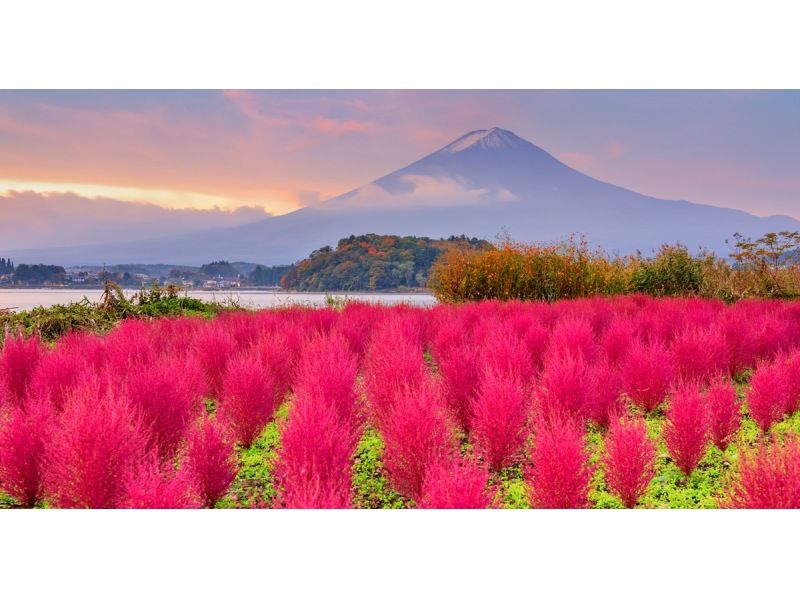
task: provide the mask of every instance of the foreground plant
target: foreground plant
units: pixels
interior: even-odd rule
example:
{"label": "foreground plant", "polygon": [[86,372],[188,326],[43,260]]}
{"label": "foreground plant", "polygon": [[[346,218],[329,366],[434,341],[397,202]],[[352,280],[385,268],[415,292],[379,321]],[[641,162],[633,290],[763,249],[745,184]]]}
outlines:
{"label": "foreground plant", "polygon": [[612,419],[605,440],[605,452],[604,461],[606,481],[612,493],[619,498],[627,508],[634,508],[640,498],[645,492],[655,474],[655,443],[648,438],[646,426],[644,420],[624,417]]}
{"label": "foreground plant", "polygon": [[703,456],[708,440],[708,419],[703,398],[698,388],[694,386],[686,386],[676,390],[671,397],[663,430],[663,436],[671,457],[684,475],[688,477],[695,468]]}
{"label": "foreground plant", "polygon": [[472,460],[462,457],[438,461],[430,465],[425,475],[421,498],[417,504],[418,508],[433,509],[484,509],[491,506],[492,499],[487,487],[489,475],[486,469]]}
{"label": "foreground plant", "polygon": [[227,438],[224,428],[217,421],[205,416],[192,428],[187,438],[184,461],[181,466],[197,491],[204,506],[211,508],[226,494],[237,473],[237,466],[232,442]]}
{"label": "foreground plant", "polygon": [[782,444],[775,437],[771,443],[762,442],[753,450],[742,449],[739,459],[738,471],[726,495],[721,501],[721,506],[729,508],[760,509],[800,509],[800,439],[794,434],[784,439]]}
{"label": "foreground plant", "polygon": [[33,399],[28,401],[24,407],[12,407],[4,414],[0,414],[0,490],[14,499],[23,507],[32,508],[44,498],[44,451],[51,431],[52,407],[47,400]]}
{"label": "foreground plant", "polygon": [[561,509],[589,508],[589,495],[592,473],[582,425],[575,419],[563,414],[552,413],[546,416],[540,417],[536,424],[531,451],[530,465],[525,469],[525,477],[528,485],[531,504],[534,508]]}

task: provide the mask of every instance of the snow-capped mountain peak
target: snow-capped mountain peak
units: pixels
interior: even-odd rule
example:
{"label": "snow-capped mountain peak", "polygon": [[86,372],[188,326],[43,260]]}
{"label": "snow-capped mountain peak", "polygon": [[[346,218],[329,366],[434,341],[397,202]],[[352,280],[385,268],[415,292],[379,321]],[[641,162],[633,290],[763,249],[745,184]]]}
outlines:
{"label": "snow-capped mountain peak", "polygon": [[496,127],[489,129],[483,129],[470,132],[451,143],[440,150],[441,153],[451,154],[460,152],[470,148],[475,147],[486,150],[517,147],[527,143],[512,132]]}

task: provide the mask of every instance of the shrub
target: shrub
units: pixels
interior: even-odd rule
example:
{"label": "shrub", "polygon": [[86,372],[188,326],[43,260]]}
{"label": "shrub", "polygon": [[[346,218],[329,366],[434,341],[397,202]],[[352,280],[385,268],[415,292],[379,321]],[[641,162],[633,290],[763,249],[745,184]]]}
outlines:
{"label": "shrub", "polygon": [[392,327],[386,325],[375,332],[372,343],[367,355],[364,376],[366,394],[374,420],[378,423],[387,418],[391,411],[398,395],[404,392],[404,386],[410,385],[415,386],[425,379],[425,366],[421,348],[401,335],[395,334]]}
{"label": "shrub", "polygon": [[218,412],[220,418],[230,429],[236,441],[245,447],[249,447],[261,433],[274,414],[278,400],[278,391],[272,373],[256,355],[251,353],[244,353],[230,359],[223,383],[222,397]]}
{"label": "shrub", "polygon": [[539,387],[536,398],[539,411],[545,413],[555,412],[557,413],[566,412],[574,416],[585,417],[589,414],[590,407],[589,398],[591,391],[591,381],[589,368],[583,358],[567,353],[549,355],[544,364],[539,381]]}
{"label": "shrub", "polygon": [[426,470],[433,463],[449,457],[453,449],[452,431],[447,417],[445,405],[437,387],[432,381],[426,380],[423,384],[416,386],[403,386],[393,406],[390,416],[384,420],[379,430],[384,440],[384,464],[391,483],[398,492],[416,501],[420,499]]}
{"label": "shrub", "polygon": [[454,347],[437,360],[438,371],[442,378],[442,392],[456,422],[465,432],[469,431],[473,408],[480,379],[477,349],[472,345],[465,342]]}
{"label": "shrub", "polygon": [[0,351],[0,386],[5,392],[0,392],[0,398],[4,395],[15,405],[19,406],[24,403],[33,372],[44,351],[38,336],[34,335],[26,339],[20,334],[7,335]]}
{"label": "shrub", "polygon": [[775,438],[771,444],[760,443],[755,450],[748,451],[743,449],[739,458],[738,472],[729,488],[725,497],[721,502],[721,506],[731,508],[762,509],[800,509],[800,441],[795,435],[786,437],[782,445]]}
{"label": "shrub", "polygon": [[185,451],[185,458],[181,468],[186,472],[187,478],[195,488],[204,506],[211,508],[226,494],[237,473],[237,468],[233,444],[226,437],[224,428],[213,419],[204,416],[188,433]]}
{"label": "shrub", "polygon": [[213,322],[204,326],[197,334],[194,341],[193,353],[195,358],[203,369],[208,387],[214,397],[219,397],[221,393],[223,380],[228,361],[237,349],[236,342],[232,336],[217,322]]}
{"label": "shrub", "polygon": [[655,473],[655,443],[648,438],[646,426],[643,419],[615,418],[611,421],[605,440],[605,451],[604,462],[606,473],[606,481],[611,492],[618,497],[627,508],[633,508],[646,490]]}
{"label": "shrub", "polygon": [[6,415],[0,419],[0,489],[24,507],[31,508],[42,500],[44,488],[43,479],[43,464],[44,449],[49,437],[52,414],[52,407],[46,399],[31,399],[22,407],[12,407]]}
{"label": "shrub", "polygon": [[125,493],[124,482],[143,456],[147,442],[147,436],[140,421],[124,396],[112,392],[102,381],[90,380],[80,386],[65,403],[49,443],[45,446],[45,489],[55,506],[71,508],[113,508],[118,506]]}
{"label": "shrub", "polygon": [[630,345],[637,335],[637,330],[635,322],[631,318],[623,317],[615,317],[608,325],[601,335],[599,342],[599,352],[611,366],[619,367],[624,363],[627,352]]}
{"label": "shrub", "polygon": [[298,368],[295,386],[296,397],[292,404],[288,420],[281,432],[281,446],[276,472],[280,488],[279,505],[290,508],[345,508],[350,506],[351,476],[354,455],[361,429],[362,419],[357,405],[354,386],[357,370],[356,360],[344,338],[335,333],[311,341],[303,353]]}
{"label": "shrub", "polygon": [[161,465],[157,456],[153,455],[145,461],[135,473],[131,473],[126,481],[125,490],[125,497],[119,507],[134,509],[176,509],[199,508],[203,505],[196,493],[195,489],[185,473],[181,471],[176,472],[172,466],[167,464]]}
{"label": "shrub", "polygon": [[525,443],[529,403],[527,394],[518,378],[501,373],[488,368],[482,375],[478,392],[473,406],[470,428],[476,451],[482,457],[492,471],[499,471],[512,463],[518,455]]}
{"label": "shrub", "polygon": [[556,356],[562,356],[568,354],[590,363],[594,360],[597,348],[597,344],[591,324],[588,320],[580,318],[570,318],[559,321],[554,327],[550,339],[548,354]]}
{"label": "shrub", "polygon": [[255,343],[254,351],[259,357],[263,365],[268,371],[275,385],[277,403],[281,403],[292,386],[296,356],[301,351],[299,346],[292,346],[288,334],[273,332],[260,337]]}
{"label": "shrub", "polygon": [[622,377],[618,370],[605,361],[599,361],[592,366],[589,371],[589,392],[585,410],[588,416],[599,426],[606,426],[626,408],[621,400],[622,384]]}
{"label": "shrub", "polygon": [[681,379],[688,383],[706,383],[715,376],[729,371],[731,359],[726,346],[724,337],[716,329],[702,328],[687,328],[677,336],[672,345],[672,352],[677,372]]}
{"label": "shrub", "polygon": [[703,259],[693,258],[685,246],[679,245],[672,246],[663,245],[652,259],[638,261],[631,275],[630,284],[633,291],[641,292],[660,297],[666,296],[695,295],[699,293],[703,285]]}
{"label": "shrub", "polygon": [[685,386],[675,391],[671,397],[664,425],[663,437],[670,455],[678,467],[685,476],[689,476],[701,459],[705,450],[708,439],[708,420],[703,399],[698,388],[693,386]]}
{"label": "shrub", "polygon": [[428,468],[422,490],[422,496],[417,506],[426,509],[484,509],[490,507],[492,500],[487,488],[489,477],[487,470],[475,462],[462,457],[447,460],[443,460],[432,463]]}
{"label": "shrub", "polygon": [[60,410],[69,394],[80,384],[81,380],[90,376],[92,371],[81,355],[76,351],[57,346],[55,350],[45,353],[36,366],[30,382],[30,394],[34,396],[50,402],[56,410]]}
{"label": "shrub", "polygon": [[750,415],[764,433],[768,431],[772,424],[778,421],[783,417],[787,403],[788,390],[786,377],[780,367],[763,361],[756,369],[750,380],[750,386],[747,392],[747,401]]}
{"label": "shrub", "polygon": [[706,395],[706,408],[709,418],[709,428],[712,441],[720,450],[724,450],[740,427],[741,419],[741,407],[737,395],[736,390],[731,383],[722,378],[717,378],[708,389]]}
{"label": "shrub", "polygon": [[536,508],[555,508],[560,509],[587,508],[589,504],[589,495],[592,471],[581,425],[577,420],[564,415],[551,414],[540,417],[536,424],[531,451],[531,463],[525,470],[525,477],[528,485],[531,504]]}
{"label": "shrub", "polygon": [[128,373],[125,390],[131,406],[140,410],[142,422],[149,437],[148,450],[155,449],[163,461],[173,457],[188,428],[191,421],[202,408],[203,371],[192,361],[170,358],[160,360],[145,368],[138,368]]}
{"label": "shrub", "polygon": [[311,396],[300,396],[292,403],[288,420],[280,431],[281,445],[275,471],[278,487],[278,505],[288,508],[349,508],[351,504],[351,472],[355,447],[359,436],[350,424],[342,420],[333,403],[315,403]]}
{"label": "shrub", "polygon": [[636,405],[648,412],[653,411],[661,405],[672,382],[674,369],[672,363],[672,357],[668,350],[660,343],[655,341],[648,344],[637,341],[631,344],[622,368],[622,385],[625,392]]}

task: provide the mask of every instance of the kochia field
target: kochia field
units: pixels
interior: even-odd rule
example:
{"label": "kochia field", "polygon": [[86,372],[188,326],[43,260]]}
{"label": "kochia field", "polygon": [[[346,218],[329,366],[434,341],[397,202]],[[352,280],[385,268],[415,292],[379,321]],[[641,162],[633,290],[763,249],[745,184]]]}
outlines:
{"label": "kochia field", "polygon": [[546,303],[490,302],[423,308],[348,303],[341,309],[290,308],[225,312],[211,319],[183,317],[124,321],[108,335],[68,334],[51,345],[8,331],[0,353],[0,505],[8,507],[125,508],[273,507],[278,508],[588,508],[715,508],[800,508],[800,303],[746,300],[729,306],[717,301],[626,296]]}

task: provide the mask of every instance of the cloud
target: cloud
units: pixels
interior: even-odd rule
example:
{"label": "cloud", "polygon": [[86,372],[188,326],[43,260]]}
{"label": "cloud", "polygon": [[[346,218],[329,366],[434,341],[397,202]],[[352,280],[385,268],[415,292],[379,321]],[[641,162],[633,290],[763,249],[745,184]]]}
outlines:
{"label": "cloud", "polygon": [[234,210],[210,209],[171,209],[144,202],[122,201],[111,198],[92,199],[72,193],[38,193],[31,191],[13,191],[0,195],[0,251],[124,241],[171,236],[221,227],[231,227],[260,220],[270,215],[262,208],[246,206]]}

